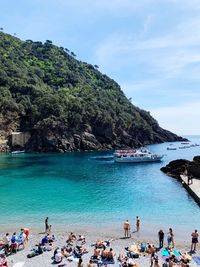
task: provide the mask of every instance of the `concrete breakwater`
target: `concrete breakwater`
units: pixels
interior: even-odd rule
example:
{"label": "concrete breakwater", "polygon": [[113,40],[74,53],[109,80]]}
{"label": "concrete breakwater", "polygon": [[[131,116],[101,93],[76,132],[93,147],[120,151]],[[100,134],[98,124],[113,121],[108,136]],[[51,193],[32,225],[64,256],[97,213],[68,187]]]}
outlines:
{"label": "concrete breakwater", "polygon": [[188,192],[195,200],[198,204],[200,207],[200,180],[198,179],[192,178],[194,179],[190,180],[189,181],[188,176],[184,175],[180,175],[180,180],[182,184],[184,187]]}

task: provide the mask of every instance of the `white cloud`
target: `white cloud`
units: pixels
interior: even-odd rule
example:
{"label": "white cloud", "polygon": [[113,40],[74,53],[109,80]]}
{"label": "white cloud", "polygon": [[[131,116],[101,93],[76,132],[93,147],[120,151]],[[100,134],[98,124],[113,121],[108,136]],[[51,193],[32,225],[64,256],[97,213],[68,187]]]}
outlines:
{"label": "white cloud", "polygon": [[200,133],[200,126],[199,122],[200,114],[200,101],[196,102],[184,103],[186,104],[170,107],[166,107],[155,109],[151,109],[150,111],[152,116],[154,116],[159,122],[159,123],[162,127],[167,129],[178,134],[184,135],[189,134],[194,134],[199,135]]}

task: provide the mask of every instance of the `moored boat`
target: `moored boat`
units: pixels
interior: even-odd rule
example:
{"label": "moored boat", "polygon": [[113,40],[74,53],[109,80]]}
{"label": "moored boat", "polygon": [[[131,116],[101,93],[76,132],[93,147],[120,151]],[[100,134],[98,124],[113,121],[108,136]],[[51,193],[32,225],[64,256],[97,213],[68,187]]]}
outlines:
{"label": "moored boat", "polygon": [[171,147],[172,148],[168,147],[167,146],[167,150],[177,150],[177,148],[173,147],[175,148]]}
{"label": "moored boat", "polygon": [[20,150],[22,151],[12,151],[11,154],[21,154],[25,153],[25,150]]}
{"label": "moored boat", "polygon": [[114,154],[114,158],[115,162],[135,163],[144,162],[156,162],[161,160],[164,156],[165,155],[159,155],[151,152],[147,149],[145,148],[141,148],[139,149],[134,149],[120,150],[116,150]]}

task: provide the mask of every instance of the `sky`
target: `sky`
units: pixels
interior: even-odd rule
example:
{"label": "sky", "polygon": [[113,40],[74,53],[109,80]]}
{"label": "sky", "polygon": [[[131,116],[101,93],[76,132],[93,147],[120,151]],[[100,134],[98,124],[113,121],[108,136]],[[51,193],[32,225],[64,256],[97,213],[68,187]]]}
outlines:
{"label": "sky", "polygon": [[181,135],[192,134],[200,134],[200,125],[199,121],[200,115],[200,0],[16,0],[1,0],[0,15],[0,25],[6,33],[14,34],[23,40],[30,39],[38,41],[52,40],[54,44],[67,48],[75,53],[78,59],[93,64],[97,64],[101,72],[106,74],[118,82],[127,97],[132,99],[133,104],[150,112],[152,116],[156,118],[162,127]]}

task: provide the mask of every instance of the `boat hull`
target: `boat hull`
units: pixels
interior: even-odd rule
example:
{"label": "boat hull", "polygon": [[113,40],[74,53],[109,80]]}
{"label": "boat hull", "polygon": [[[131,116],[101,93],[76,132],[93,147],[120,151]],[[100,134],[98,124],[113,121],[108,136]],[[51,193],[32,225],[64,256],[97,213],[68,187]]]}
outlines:
{"label": "boat hull", "polygon": [[122,163],[137,163],[152,162],[158,162],[162,160],[163,156],[159,156],[161,157],[151,158],[140,158],[122,157],[121,158],[117,157],[114,158],[115,162]]}

